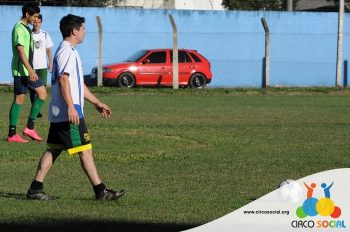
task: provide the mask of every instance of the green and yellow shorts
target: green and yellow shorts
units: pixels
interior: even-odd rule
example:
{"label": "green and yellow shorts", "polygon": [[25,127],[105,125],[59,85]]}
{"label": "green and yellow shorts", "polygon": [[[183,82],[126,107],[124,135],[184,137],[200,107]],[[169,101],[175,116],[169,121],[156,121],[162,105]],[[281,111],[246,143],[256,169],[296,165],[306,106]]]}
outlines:
{"label": "green and yellow shorts", "polygon": [[91,149],[92,147],[89,134],[85,122],[83,118],[81,118],[79,124],[80,125],[75,125],[67,121],[67,122],[50,123],[50,127],[48,136],[47,143],[49,149],[55,149],[66,150],[69,154],[73,154],[87,150]]}

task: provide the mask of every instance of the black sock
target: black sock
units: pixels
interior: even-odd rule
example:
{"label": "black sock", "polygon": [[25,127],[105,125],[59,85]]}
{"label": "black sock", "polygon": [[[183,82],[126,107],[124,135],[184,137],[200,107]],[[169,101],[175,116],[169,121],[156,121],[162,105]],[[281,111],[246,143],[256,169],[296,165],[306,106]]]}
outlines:
{"label": "black sock", "polygon": [[36,92],[34,90],[30,90],[30,98],[32,105],[35,100],[36,96]]}
{"label": "black sock", "polygon": [[30,189],[35,190],[43,190],[43,182],[41,182],[34,180],[31,184]]}
{"label": "black sock", "polygon": [[9,131],[8,136],[11,137],[16,134],[16,126],[11,126],[10,124],[9,129]]}
{"label": "black sock", "polygon": [[94,186],[93,187],[94,191],[96,195],[105,190],[106,188],[106,186],[102,183],[99,184]]}
{"label": "black sock", "polygon": [[29,118],[27,122],[27,128],[32,130],[33,128],[34,130],[35,119]]}

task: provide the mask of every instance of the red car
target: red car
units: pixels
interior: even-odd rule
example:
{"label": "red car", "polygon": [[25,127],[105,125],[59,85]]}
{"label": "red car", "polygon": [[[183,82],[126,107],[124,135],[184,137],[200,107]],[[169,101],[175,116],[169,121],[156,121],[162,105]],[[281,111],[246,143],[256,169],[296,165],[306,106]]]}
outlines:
{"label": "red car", "polygon": [[[123,62],[103,66],[103,85],[108,86],[117,86],[127,88],[131,88],[137,86],[173,86],[173,78],[172,49],[154,49],[152,50],[141,50],[136,52]],[[181,49],[178,50],[179,72],[179,86],[189,86],[193,88],[203,88],[211,82],[212,76],[210,62],[195,50]],[[91,77],[95,78],[97,74],[97,68],[92,68]]]}

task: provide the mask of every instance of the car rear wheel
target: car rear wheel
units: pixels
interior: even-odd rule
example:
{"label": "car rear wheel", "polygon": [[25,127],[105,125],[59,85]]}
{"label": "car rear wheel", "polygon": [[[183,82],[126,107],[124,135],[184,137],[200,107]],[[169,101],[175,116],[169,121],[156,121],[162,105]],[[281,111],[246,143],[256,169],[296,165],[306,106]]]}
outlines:
{"label": "car rear wheel", "polygon": [[119,87],[124,88],[132,88],[134,87],[136,83],[135,81],[135,77],[130,73],[123,73],[118,77],[118,81],[117,82]]}
{"label": "car rear wheel", "polygon": [[190,79],[189,84],[191,88],[199,88],[197,89],[204,88],[206,86],[207,82],[207,81],[204,75],[199,73],[196,73],[192,75]]}

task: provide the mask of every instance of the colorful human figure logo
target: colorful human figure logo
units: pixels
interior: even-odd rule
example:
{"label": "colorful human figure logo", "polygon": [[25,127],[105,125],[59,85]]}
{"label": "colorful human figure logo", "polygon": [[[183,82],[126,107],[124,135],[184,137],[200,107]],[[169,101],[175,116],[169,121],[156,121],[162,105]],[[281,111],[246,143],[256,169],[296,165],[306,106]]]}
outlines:
{"label": "colorful human figure logo", "polygon": [[341,209],[337,206],[336,206],[334,202],[331,198],[330,190],[334,183],[333,181],[328,187],[326,183],[322,183],[321,186],[323,189],[325,197],[318,199],[314,197],[313,196],[313,192],[316,187],[317,187],[316,183],[311,183],[310,187],[309,185],[307,185],[304,181],[304,184],[307,189],[307,199],[304,201],[302,206],[298,207],[296,211],[296,215],[300,218],[304,218],[308,216],[314,216],[318,215],[325,216],[329,216],[333,218],[337,218],[340,217],[341,213]]}

